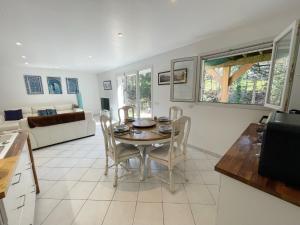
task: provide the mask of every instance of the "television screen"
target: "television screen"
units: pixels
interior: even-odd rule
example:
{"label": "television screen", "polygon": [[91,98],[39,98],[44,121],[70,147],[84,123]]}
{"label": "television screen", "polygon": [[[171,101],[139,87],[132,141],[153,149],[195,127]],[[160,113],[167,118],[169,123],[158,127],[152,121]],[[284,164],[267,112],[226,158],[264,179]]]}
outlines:
{"label": "television screen", "polygon": [[110,110],[110,107],[109,98],[101,98],[101,110]]}

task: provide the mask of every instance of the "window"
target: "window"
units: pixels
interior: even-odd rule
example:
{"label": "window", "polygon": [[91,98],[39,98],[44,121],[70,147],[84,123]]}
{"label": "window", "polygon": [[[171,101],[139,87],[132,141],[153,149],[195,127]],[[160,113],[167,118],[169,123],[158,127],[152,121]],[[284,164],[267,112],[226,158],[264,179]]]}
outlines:
{"label": "window", "polygon": [[125,74],[123,82],[123,105],[130,105],[135,107],[136,116],[144,118],[152,117],[152,72],[150,68],[131,73]]}
{"label": "window", "polygon": [[202,79],[200,95],[200,101],[207,102],[239,104],[263,105],[265,101],[272,53],[272,43],[267,43],[256,46],[253,46],[212,55],[201,57],[201,73]]}

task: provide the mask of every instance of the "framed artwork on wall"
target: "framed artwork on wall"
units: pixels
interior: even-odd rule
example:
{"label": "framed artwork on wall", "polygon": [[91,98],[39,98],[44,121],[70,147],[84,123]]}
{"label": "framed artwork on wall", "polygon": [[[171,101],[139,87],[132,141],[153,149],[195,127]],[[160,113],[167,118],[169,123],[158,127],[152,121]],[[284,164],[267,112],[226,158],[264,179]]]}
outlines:
{"label": "framed artwork on wall", "polygon": [[103,84],[104,90],[112,90],[112,85],[111,80],[105,80],[107,81],[103,81]]}
{"label": "framed artwork on wall", "polygon": [[[182,84],[187,82],[187,68],[181,68],[183,69],[178,69],[174,70],[174,84]],[[169,85],[170,83],[171,76],[171,72],[169,71],[166,71],[158,73],[158,85]]]}
{"label": "framed artwork on wall", "polygon": [[60,77],[47,77],[47,81],[48,85],[49,94],[62,94],[62,90],[61,79]]}
{"label": "framed artwork on wall", "polygon": [[42,80],[41,76],[33,75],[24,75],[24,79],[26,88],[27,94],[33,95],[38,94],[44,94],[42,82]]}
{"label": "framed artwork on wall", "polygon": [[69,94],[75,94],[79,93],[78,79],[76,78],[66,78],[67,92]]}

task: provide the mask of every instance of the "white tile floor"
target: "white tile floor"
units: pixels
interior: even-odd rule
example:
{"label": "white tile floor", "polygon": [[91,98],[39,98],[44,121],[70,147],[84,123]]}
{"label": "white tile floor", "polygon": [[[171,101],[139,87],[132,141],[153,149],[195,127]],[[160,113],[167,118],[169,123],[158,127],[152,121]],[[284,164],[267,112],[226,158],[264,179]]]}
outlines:
{"label": "white tile floor", "polygon": [[[139,164],[137,160],[131,160],[132,174],[124,177],[119,180],[118,188],[113,188],[113,170],[109,170],[109,175],[104,177],[105,155],[102,133],[97,129],[96,136],[78,140],[34,151],[41,192],[38,196],[36,208],[35,225],[155,225],[214,225],[215,221],[220,177],[213,169],[217,159],[198,150],[188,149],[187,174],[189,182],[184,183],[182,178],[175,174],[176,190],[174,194],[170,193],[167,186],[153,177],[140,183],[137,169]],[[164,167],[152,163],[153,173],[157,173],[163,176],[167,176],[167,172]],[[125,174],[123,170],[119,168],[120,174]]]}

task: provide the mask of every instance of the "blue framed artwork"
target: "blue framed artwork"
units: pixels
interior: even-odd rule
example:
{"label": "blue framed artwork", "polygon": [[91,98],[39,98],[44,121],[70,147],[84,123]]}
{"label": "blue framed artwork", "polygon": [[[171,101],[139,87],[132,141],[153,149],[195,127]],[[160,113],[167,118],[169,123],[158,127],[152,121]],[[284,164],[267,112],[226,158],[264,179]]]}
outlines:
{"label": "blue framed artwork", "polygon": [[42,80],[41,76],[31,75],[24,75],[25,84],[26,86],[27,94],[33,95],[38,94],[44,94],[42,82]]}
{"label": "blue framed artwork", "polygon": [[47,81],[48,85],[49,94],[62,94],[62,90],[61,79],[60,77],[47,77]]}
{"label": "blue framed artwork", "polygon": [[78,79],[76,78],[66,78],[67,89],[67,93],[70,94],[75,94],[79,93]]}

